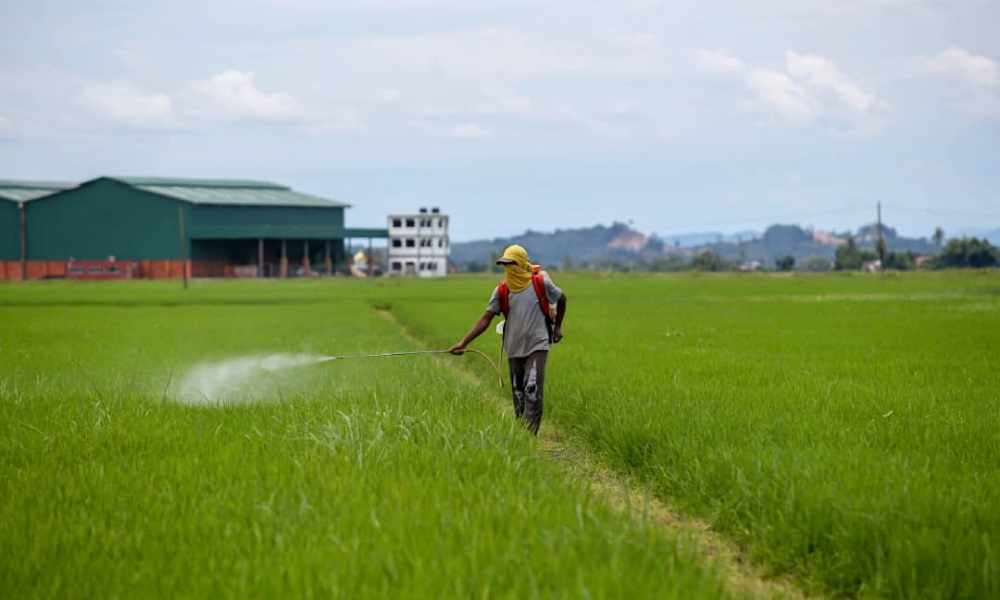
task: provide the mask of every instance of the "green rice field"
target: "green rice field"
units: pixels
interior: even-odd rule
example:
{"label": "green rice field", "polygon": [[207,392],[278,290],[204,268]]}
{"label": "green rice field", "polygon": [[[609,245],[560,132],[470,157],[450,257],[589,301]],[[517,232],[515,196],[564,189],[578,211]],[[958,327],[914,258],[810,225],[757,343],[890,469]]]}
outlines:
{"label": "green rice field", "polygon": [[[724,598],[734,595],[712,557],[694,553],[663,525],[617,511],[548,455],[511,417],[491,366],[477,356],[426,355],[335,361],[253,373],[245,386],[228,389],[220,402],[179,393],[194,366],[210,369],[233,359],[274,355],[340,355],[447,348],[464,334],[484,308],[495,279],[483,278],[194,282],[186,292],[175,282],[75,284],[50,281],[0,286],[0,590],[1,597]],[[557,428],[575,445],[692,519],[707,521],[765,571],[811,593],[848,598],[997,598],[1000,590],[1000,273],[982,272],[851,276],[553,274],[570,299],[563,340],[550,354],[543,430]],[[500,338],[488,331],[472,345],[496,358]]]}

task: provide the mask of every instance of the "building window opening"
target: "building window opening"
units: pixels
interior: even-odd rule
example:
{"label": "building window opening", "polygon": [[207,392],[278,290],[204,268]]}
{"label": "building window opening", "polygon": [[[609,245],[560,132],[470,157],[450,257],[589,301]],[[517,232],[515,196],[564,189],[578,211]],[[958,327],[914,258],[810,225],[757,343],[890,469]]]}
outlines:
{"label": "building window opening", "polygon": [[401,248],[403,244],[401,239],[393,239],[392,242],[392,247],[397,248]]}
{"label": "building window opening", "polygon": [[415,247],[415,243],[414,239],[407,239],[405,242],[406,247],[409,248],[413,248]]}

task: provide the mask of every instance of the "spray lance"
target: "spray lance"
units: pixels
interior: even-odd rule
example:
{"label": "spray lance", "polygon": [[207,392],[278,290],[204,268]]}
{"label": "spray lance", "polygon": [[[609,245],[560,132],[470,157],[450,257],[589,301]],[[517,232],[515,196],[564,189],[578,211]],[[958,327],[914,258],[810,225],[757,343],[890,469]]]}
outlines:
{"label": "spray lance", "polygon": [[[451,351],[446,349],[443,350],[428,350],[412,351],[394,352],[370,354],[359,354],[325,357],[321,362],[326,362],[338,360],[402,356],[436,354],[447,354]],[[482,351],[472,348],[466,348],[461,353],[471,352],[479,355],[488,361],[497,374],[500,387],[503,387],[503,378],[499,366],[495,363]]]}

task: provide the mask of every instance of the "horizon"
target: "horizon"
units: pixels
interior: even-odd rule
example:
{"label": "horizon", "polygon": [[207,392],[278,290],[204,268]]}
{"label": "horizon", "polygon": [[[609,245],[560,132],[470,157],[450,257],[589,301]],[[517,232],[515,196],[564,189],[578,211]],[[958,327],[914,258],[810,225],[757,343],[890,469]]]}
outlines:
{"label": "horizon", "polygon": [[169,5],[102,0],[86,4],[57,0],[47,3],[13,2],[0,9],[0,33],[8,42],[0,53],[0,158],[5,178],[82,181],[111,173],[192,178],[266,180],[353,205],[346,215],[350,227],[383,227],[387,215],[436,205],[452,218],[455,240],[494,239],[523,231],[585,228],[595,223],[632,222],[637,230],[666,237],[700,231],[762,230],[775,222],[842,232],[876,220],[876,203],[882,203],[882,219],[907,237],[928,237],[939,226],[949,235],[974,228],[1000,230],[1000,37],[1000,4],[986,0],[849,0],[832,4],[819,0],[724,1],[710,5],[679,5],[653,0],[595,0],[584,3],[478,2],[474,0],[382,0],[346,5],[314,0],[179,0]]}
{"label": "horizon", "polygon": [[[530,233],[546,235],[553,235],[560,231],[579,231],[602,227],[609,228],[617,224],[625,225],[631,230],[651,238],[655,237],[665,242],[670,242],[672,238],[720,235],[727,238],[742,235],[762,236],[770,226],[795,226],[805,231],[817,231],[835,234],[847,234],[856,235],[861,228],[876,225],[875,220],[849,228],[838,229],[795,223],[773,223],[761,229],[702,230],[698,231],[693,230],[667,234],[642,230],[637,224],[623,221],[614,221],[610,223],[597,223],[589,226],[565,228],[543,229],[529,228],[513,234],[471,239],[456,239],[454,235],[449,236],[453,243],[466,243],[489,242],[500,240],[507,240],[525,236]],[[942,228],[945,240],[953,238],[996,236],[1000,235],[1000,228],[985,228],[968,226],[950,232]],[[910,235],[894,225],[883,220],[882,226],[896,231],[900,238],[932,240],[934,230],[925,235]]]}

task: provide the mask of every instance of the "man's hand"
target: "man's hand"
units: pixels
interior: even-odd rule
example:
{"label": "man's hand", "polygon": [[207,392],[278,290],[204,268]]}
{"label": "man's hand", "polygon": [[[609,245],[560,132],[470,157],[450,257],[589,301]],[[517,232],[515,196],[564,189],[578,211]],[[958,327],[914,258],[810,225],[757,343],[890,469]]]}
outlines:
{"label": "man's hand", "polygon": [[557,325],[553,329],[553,343],[557,343],[563,339],[563,335],[561,330],[561,326]]}
{"label": "man's hand", "polygon": [[461,341],[452,346],[449,350],[450,353],[454,355],[460,355],[464,353],[466,346]]}

